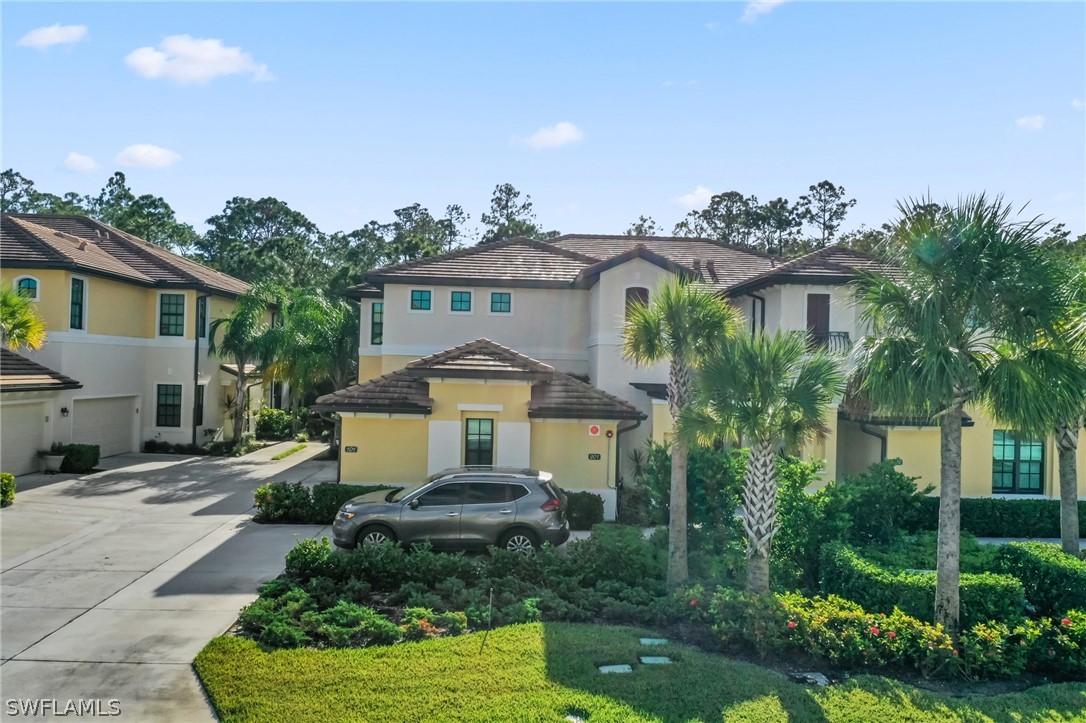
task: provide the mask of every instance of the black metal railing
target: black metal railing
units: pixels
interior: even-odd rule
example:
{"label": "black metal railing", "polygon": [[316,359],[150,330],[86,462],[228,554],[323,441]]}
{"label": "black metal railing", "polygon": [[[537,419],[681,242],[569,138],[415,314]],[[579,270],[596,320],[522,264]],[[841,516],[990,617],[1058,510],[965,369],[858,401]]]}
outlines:
{"label": "black metal railing", "polygon": [[816,350],[823,350],[833,354],[841,354],[846,353],[851,349],[852,343],[848,332],[834,331],[829,332],[808,332],[808,348],[813,351]]}

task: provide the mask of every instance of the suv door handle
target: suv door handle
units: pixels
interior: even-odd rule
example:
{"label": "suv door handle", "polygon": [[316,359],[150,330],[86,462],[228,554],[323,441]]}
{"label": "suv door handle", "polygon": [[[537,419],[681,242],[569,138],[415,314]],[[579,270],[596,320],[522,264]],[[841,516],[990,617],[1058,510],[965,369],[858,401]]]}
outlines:
{"label": "suv door handle", "polygon": [[447,513],[447,516],[451,517],[456,516],[458,516],[459,513],[455,512],[451,512]]}
{"label": "suv door handle", "polygon": [[502,509],[498,511],[503,514],[508,514],[512,512],[512,510],[510,509]]}

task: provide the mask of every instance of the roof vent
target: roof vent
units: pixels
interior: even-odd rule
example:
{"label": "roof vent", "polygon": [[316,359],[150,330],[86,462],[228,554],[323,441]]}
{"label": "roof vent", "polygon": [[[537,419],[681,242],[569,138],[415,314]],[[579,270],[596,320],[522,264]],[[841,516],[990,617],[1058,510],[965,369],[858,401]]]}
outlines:
{"label": "roof vent", "polygon": [[82,251],[86,250],[87,244],[88,242],[85,240],[81,240],[78,245],[78,249]]}
{"label": "roof vent", "polygon": [[712,280],[715,281],[717,280],[717,276],[715,268],[715,261],[710,259],[706,261],[706,267],[709,275]]}
{"label": "roof vent", "polygon": [[701,259],[693,259],[693,268],[694,272],[699,278],[702,276],[701,269]]}
{"label": "roof vent", "polygon": [[95,231],[95,235],[100,238],[101,236],[101,232],[100,230],[96,228]]}

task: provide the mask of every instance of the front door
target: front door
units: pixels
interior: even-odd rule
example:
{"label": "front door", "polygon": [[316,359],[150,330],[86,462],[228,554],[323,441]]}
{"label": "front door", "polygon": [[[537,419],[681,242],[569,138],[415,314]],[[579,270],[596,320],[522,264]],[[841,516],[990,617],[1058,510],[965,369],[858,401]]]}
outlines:
{"label": "front door", "polygon": [[462,504],[466,484],[462,482],[449,482],[430,489],[416,498],[418,504],[415,508],[410,500],[402,509],[400,523],[402,541],[410,543],[428,540],[436,547],[456,546],[459,542]]}
{"label": "front door", "polygon": [[825,348],[828,344],[830,328],[830,294],[807,294],[807,330],[813,348]]}

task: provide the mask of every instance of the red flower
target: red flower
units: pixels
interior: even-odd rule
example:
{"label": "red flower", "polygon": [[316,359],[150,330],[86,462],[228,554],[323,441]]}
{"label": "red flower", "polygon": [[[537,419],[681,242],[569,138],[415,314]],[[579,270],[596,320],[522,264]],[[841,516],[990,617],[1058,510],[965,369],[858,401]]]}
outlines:
{"label": "red flower", "polygon": [[1061,625],[1068,627],[1071,625],[1071,620],[1067,618],[1065,618],[1061,620]]}
{"label": "red flower", "polygon": [[892,639],[896,637],[896,633],[893,631],[889,631],[887,634],[888,637]]}
{"label": "red flower", "polygon": [[953,655],[957,656],[959,655],[959,651],[957,649],[953,649],[952,651]]}
{"label": "red flower", "polygon": [[695,599],[691,599],[690,601],[690,605],[692,606],[696,606],[697,604],[697,600]]}
{"label": "red flower", "polygon": [[796,627],[796,623],[793,621],[789,621],[788,624],[788,628],[793,629]]}
{"label": "red flower", "polygon": [[869,629],[871,633],[876,636],[879,635],[880,631],[878,627],[873,627]]}

